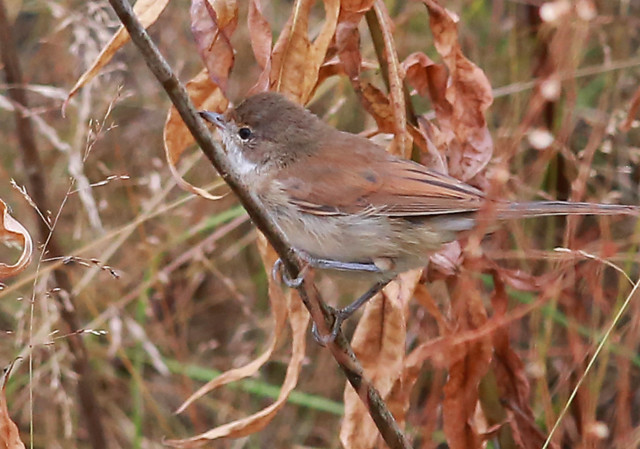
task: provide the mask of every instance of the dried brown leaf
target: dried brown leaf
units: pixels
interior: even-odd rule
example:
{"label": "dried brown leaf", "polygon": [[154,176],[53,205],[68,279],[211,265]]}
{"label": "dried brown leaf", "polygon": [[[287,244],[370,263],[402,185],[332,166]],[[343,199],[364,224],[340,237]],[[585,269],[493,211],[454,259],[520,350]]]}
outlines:
{"label": "dried brown leaf", "polygon": [[256,60],[262,71],[256,83],[247,94],[250,95],[268,90],[270,81],[271,65],[272,33],[269,23],[263,15],[260,0],[251,0],[249,5],[248,20],[248,28],[252,47]]}
{"label": "dried brown leaf", "polygon": [[373,5],[374,0],[342,0],[340,4],[341,9],[347,12],[352,13],[358,13],[362,15],[370,9]]}
{"label": "dried brown leaf", "polygon": [[358,25],[355,19],[360,19],[360,16],[351,15],[350,18],[345,18],[346,14],[341,10],[339,21],[336,30],[336,45],[338,54],[345,73],[352,81],[358,81],[360,76],[362,57],[360,51],[360,37],[358,29]]}
{"label": "dried brown leaf", "polygon": [[339,9],[339,0],[325,0],[324,4],[326,17],[322,28],[315,40],[311,42],[308,35],[309,15],[313,0],[297,0],[290,16],[274,47],[272,54],[271,89],[283,93],[293,100],[303,104],[307,102],[315,87],[320,68],[324,61],[327,51],[335,32]]}
{"label": "dried brown leaf", "polygon": [[[465,57],[458,42],[457,19],[454,14],[442,7],[434,0],[422,0],[429,10],[431,28],[436,49],[441,56],[448,71],[448,80],[443,84],[443,74],[437,64],[430,64],[425,58],[413,56],[411,62],[415,70],[421,64],[427,72],[425,76],[434,82],[434,86],[429,85],[429,92],[435,107],[441,131],[450,126],[456,140],[449,143],[448,154],[450,162],[449,167],[450,174],[462,180],[469,180],[485,167],[491,158],[493,151],[493,143],[486,124],[484,113],[491,104],[493,99],[490,84],[483,71]],[[424,82],[424,76],[415,76],[411,77]]]}
{"label": "dried brown leaf", "polygon": [[[69,101],[78,91],[81,88],[94,78],[102,69],[105,65],[109,63],[113,56],[129,39],[129,35],[123,25],[118,30],[96,58],[89,69],[84,72],[70,91],[62,107],[63,113]],[[146,28],[154,23],[165,8],[169,0],[138,0],[134,5],[133,9],[141,24]]]}
{"label": "dried brown leaf", "polygon": [[287,304],[289,316],[289,321],[292,331],[292,355],[286,373],[285,378],[278,397],[274,403],[260,411],[252,415],[215,428],[196,436],[187,439],[165,441],[171,446],[183,448],[191,448],[203,446],[212,440],[223,438],[239,438],[259,431],[265,427],[285,404],[290,393],[296,386],[305,356],[306,346],[306,333],[309,321],[309,316],[298,295],[291,291],[287,294]]}
{"label": "dried brown leaf", "polygon": [[316,83],[316,87],[320,85],[328,78],[332,76],[339,75],[345,75],[344,67],[342,63],[335,58],[330,59],[332,60],[327,61],[321,66],[318,74],[318,78]]}
{"label": "dried brown leaf", "polygon": [[[221,197],[212,195],[203,189],[192,185],[182,178],[177,169],[177,163],[184,152],[189,146],[195,143],[193,137],[173,105],[168,113],[163,136],[166,156],[171,173],[181,187],[205,198],[215,200]],[[224,112],[228,105],[228,101],[219,87],[209,79],[207,72],[204,68],[202,71],[186,84],[186,88],[196,108],[220,112]]]}
{"label": "dried brown leaf", "polygon": [[[386,287],[381,295],[377,295],[367,306],[354,335],[352,341],[353,349],[361,364],[367,377],[378,390],[383,399],[389,394],[397,381],[401,378],[405,354],[406,334],[406,318],[409,304],[420,278],[421,270],[414,270],[401,275]],[[379,433],[364,404],[352,387],[347,385],[344,392],[345,415],[339,436],[344,447],[355,448],[371,448],[375,446]],[[403,409],[405,404],[400,407],[397,401],[393,403],[397,409]]]}
{"label": "dried brown leaf", "polygon": [[[542,432],[537,426],[533,412],[529,404],[530,392],[530,386],[523,362],[510,345],[509,336],[509,327],[506,325],[495,328],[492,339],[494,348],[494,356],[493,363],[496,382],[500,392],[500,397],[510,410],[517,409],[518,413],[513,413],[510,422],[514,439],[518,442],[519,446],[525,449],[536,449],[542,447],[546,438]],[[508,299],[504,283],[496,272],[493,277],[495,288],[491,300],[496,318],[504,317],[508,309]]]}
{"label": "dried brown leaf", "polygon": [[360,36],[358,26],[365,12],[373,6],[373,0],[364,0],[360,1],[342,1],[335,37],[337,53],[347,75],[351,81],[357,83],[359,80],[361,70],[362,60],[360,49]]}
{"label": "dried brown leaf", "polygon": [[31,261],[33,246],[31,236],[24,226],[16,220],[9,214],[8,209],[4,201],[0,200],[0,241],[16,243],[20,244],[23,248],[22,253],[18,260],[13,264],[0,263],[0,281],[16,275],[25,270]]}
{"label": "dried brown leaf", "polygon": [[368,82],[360,82],[360,97],[363,105],[376,122],[379,131],[383,133],[393,133],[395,129],[395,124],[393,112],[393,109],[387,96],[379,89]]}
{"label": "dried brown leaf", "polygon": [[5,395],[6,385],[8,381],[11,370],[13,368],[15,361],[5,370],[0,391],[0,449],[25,449],[25,445],[20,439],[18,426],[11,420],[9,413]]}
{"label": "dried brown leaf", "polygon": [[433,135],[431,123],[422,117],[417,117],[418,126],[409,125],[408,129],[412,137],[414,142],[421,152],[420,162],[424,165],[434,170],[444,174],[448,174],[448,169],[446,161],[443,155],[433,141],[431,136]]}
{"label": "dried brown leaf", "polygon": [[[443,413],[443,427],[450,449],[480,449],[482,445],[482,440],[477,428],[473,423],[478,403],[478,386],[481,379],[486,373],[491,361],[491,345],[489,337],[480,337],[472,341],[457,345],[449,352],[449,377],[444,389],[445,396],[442,407]],[[477,329],[487,322],[487,317],[480,291],[474,280],[469,273],[464,271],[456,279],[456,283],[452,294],[453,310],[457,326],[455,332]]]}
{"label": "dried brown leaf", "polygon": [[[213,379],[205,384],[188,398],[178,409],[175,413],[181,413],[192,403],[196,400],[215,389],[232,382],[252,376],[269,360],[275,349],[279,346],[287,317],[287,308],[286,299],[279,283],[274,280],[271,276],[268,276],[269,282],[269,296],[271,313],[274,323],[274,331],[271,336],[267,349],[258,357],[244,366],[224,372],[220,376]],[[274,265],[278,257],[274,250],[268,245],[263,235],[259,232],[258,244],[265,267],[270,267]]]}
{"label": "dried brown leaf", "polygon": [[303,104],[304,87],[308,82],[308,78],[313,75],[308,69],[306,59],[310,52],[311,43],[308,37],[308,19],[313,0],[297,0],[294,4],[292,12],[274,47],[272,54],[272,60],[271,85],[272,89],[278,91]]}
{"label": "dried brown leaf", "polygon": [[402,63],[403,70],[405,71],[405,78],[408,83],[415,88],[419,95],[422,96],[429,94],[430,84],[426,68],[437,64],[425,54],[421,52],[416,52],[409,55]]}
{"label": "dried brown leaf", "polygon": [[191,28],[198,51],[212,81],[225,92],[229,74],[234,62],[234,51],[229,39],[235,30],[238,22],[238,8],[235,0],[193,0],[190,8],[191,20]]}

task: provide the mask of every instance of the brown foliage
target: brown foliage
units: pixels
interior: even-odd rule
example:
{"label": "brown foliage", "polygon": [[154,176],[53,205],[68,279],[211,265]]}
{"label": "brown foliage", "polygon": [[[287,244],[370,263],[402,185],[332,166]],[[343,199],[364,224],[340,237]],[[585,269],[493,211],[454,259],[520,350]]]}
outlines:
{"label": "brown foliage", "polygon": [[13,364],[13,363],[7,368],[5,368],[2,378],[0,389],[0,449],[25,449],[25,445],[20,438],[19,434],[19,430],[16,424],[10,419],[5,393],[6,386],[8,381]]}
{"label": "brown foliage", "polygon": [[0,262],[0,281],[16,275],[25,270],[31,261],[33,247],[31,237],[27,229],[10,215],[4,202],[0,199],[0,241],[11,242],[17,243],[22,246],[22,251],[21,255],[17,261],[11,265]]}
{"label": "brown foliage", "polygon": [[[514,138],[502,129],[490,133],[487,116],[495,96],[486,73],[467,56],[475,46],[462,36],[466,24],[436,0],[404,5],[390,13],[382,0],[297,0],[279,5],[261,1],[192,0],[189,18],[194,44],[188,52],[198,53],[203,68],[185,84],[195,107],[223,113],[231,103],[235,85],[251,86],[246,95],[269,90],[280,91],[297,102],[331,110],[343,107],[341,90],[352,90],[367,116],[368,135],[394,134],[389,150],[481,187],[530,185],[532,195],[540,183],[564,165],[580,196],[590,193],[584,187],[601,155],[597,150],[615,126],[613,118],[576,108],[576,81],[561,63],[580,43],[561,45],[568,27],[581,32],[589,20],[580,17],[582,9],[558,1],[546,4],[564,10],[552,20],[538,18],[542,34],[550,35],[544,78],[530,81],[536,88],[528,104],[523,94],[513,94],[513,103],[526,103]],[[510,227],[511,233],[497,232],[484,256],[476,235],[451,244],[432,256],[429,272],[415,271],[401,275],[368,304],[353,335],[352,345],[368,379],[378,390],[398,422],[412,430],[416,444],[429,449],[445,443],[452,449],[483,448],[490,439],[505,437],[511,447],[527,449],[541,448],[592,352],[600,317],[590,316],[591,308],[611,314],[618,294],[626,291],[602,267],[626,241],[615,242],[609,223],[585,223],[585,232],[568,232],[563,244],[591,251],[556,253],[532,251],[544,239],[529,227]],[[242,315],[222,319],[242,344],[240,361],[224,359],[224,373],[198,386],[187,380],[164,408],[184,415],[160,419],[157,428],[173,435],[165,442],[176,447],[198,447],[216,440],[252,435],[279,419],[295,387],[323,390],[329,379],[306,344],[309,317],[295,291],[284,292],[268,273],[277,256],[260,235],[257,244],[266,272],[270,315],[264,345],[243,342],[247,327],[254,329],[258,307],[243,300],[253,275],[250,256],[231,275],[211,265],[208,273],[229,291]],[[218,235],[192,246],[196,219],[211,212],[200,206],[181,212],[179,230],[157,231],[144,223],[153,213],[131,220],[143,243],[154,241],[168,262],[143,285],[144,270],[134,271],[118,304],[93,312],[93,319],[114,329],[109,355],[125,366],[132,378],[144,377],[117,346],[122,333],[117,312],[148,288],[160,300],[161,332],[140,339],[148,346],[163,343],[187,362],[198,343],[187,339],[199,317],[194,298],[205,283],[201,266],[191,269],[184,260],[228,262],[230,257],[218,259]],[[570,410],[549,447],[625,447],[637,431],[632,394],[637,384],[637,360],[630,353],[640,334],[637,318],[633,318],[618,339],[626,343],[614,356],[621,360],[617,388],[605,398],[591,393],[602,387],[608,366],[604,362],[589,391],[582,391],[574,413]],[[313,429],[326,447],[339,442],[348,449],[385,447],[368,412],[368,397],[347,384],[343,393],[345,411],[340,430]],[[207,203],[217,214],[232,202],[184,180],[179,163],[195,141],[173,106],[164,123],[164,147],[169,170],[181,187],[217,203]],[[280,359],[285,360],[278,397],[251,413],[233,403],[225,386],[274,371]],[[571,112],[552,142],[534,153],[521,141],[563,91]],[[28,266],[33,248],[28,232],[8,214],[5,204],[0,200],[0,239],[17,241],[24,249],[16,265],[0,264],[0,280],[18,274]],[[70,90],[65,106],[102,70],[129,38],[121,27]],[[427,7],[432,44],[424,32],[410,45],[400,40],[421,4]],[[9,449],[22,447],[15,424],[9,419],[3,387],[0,403],[1,436]],[[145,27],[157,22],[169,1],[138,0],[134,7]],[[223,253],[236,254],[255,237],[245,229],[236,229],[241,219],[225,230],[231,235]],[[588,151],[573,151],[570,134],[574,125],[599,127],[599,134],[589,135]],[[617,128],[631,134],[640,103],[640,88],[625,102],[628,112]],[[600,190],[607,200],[616,201],[615,177],[624,171],[608,168]],[[190,248],[177,257],[166,249],[184,231]],[[487,377],[496,379],[491,404],[479,393]],[[601,419],[622,435],[600,437],[594,434]],[[239,67],[244,51],[254,54],[256,70]],[[519,177],[499,171],[512,162],[525,167]],[[616,403],[625,416],[611,417],[601,402]],[[549,80],[564,80],[555,97],[548,95]],[[274,20],[276,8],[288,7],[286,20]],[[546,228],[545,242],[557,242],[555,233]],[[290,340],[292,350],[284,356],[277,351]],[[119,159],[124,143],[112,145]],[[88,276],[77,283],[83,288],[93,279]],[[638,161],[638,153],[630,151],[629,161]],[[306,376],[320,381],[309,388]],[[331,294],[334,284],[319,284]],[[552,131],[553,115],[543,128]],[[414,113],[419,105],[433,111]],[[526,82],[510,86],[516,93]],[[495,78],[509,79],[501,69]],[[135,255],[152,253],[146,246]],[[581,0],[576,5],[591,5],[591,1]],[[215,410],[203,420],[204,410]],[[562,263],[544,263],[557,257]],[[203,328],[217,327],[207,320]],[[145,154],[142,165],[149,170]],[[509,122],[509,113],[499,120]]]}

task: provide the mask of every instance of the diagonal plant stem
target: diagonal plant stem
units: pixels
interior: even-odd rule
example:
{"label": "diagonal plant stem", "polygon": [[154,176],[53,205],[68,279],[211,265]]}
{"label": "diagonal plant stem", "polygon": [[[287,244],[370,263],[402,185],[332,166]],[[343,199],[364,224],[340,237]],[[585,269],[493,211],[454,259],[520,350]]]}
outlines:
{"label": "diagonal plant stem", "polygon": [[[385,44],[380,21],[373,7],[365,13],[365,17],[379,64],[382,77],[384,81],[387,92],[391,93],[391,87],[389,75],[389,67],[385,53]],[[407,122],[417,127],[417,116],[414,109],[409,90],[403,78],[402,83],[402,87],[406,110]]]}
{"label": "diagonal plant stem", "polygon": [[[29,192],[39,210],[45,212],[50,209],[46,191],[47,185],[43,167],[35,140],[32,120],[23,112],[29,109],[20,65],[7,16],[4,0],[0,0],[0,49],[6,80],[9,86],[8,94],[13,103],[20,106],[15,107],[16,132],[21,150],[20,154],[26,173]],[[87,431],[92,449],[103,449],[107,448],[99,403],[95,394],[95,378],[90,367],[88,352],[81,335],[83,329],[79,326],[72,294],[72,283],[63,268],[55,268],[53,272],[54,283],[62,290],[53,296],[56,300],[60,315],[67,328],[65,332],[68,336],[66,340],[73,355],[72,367],[78,377],[77,390],[82,415],[87,425]],[[37,216],[36,220],[39,226],[40,241],[46,242],[43,251],[50,257],[55,258],[64,255],[61,247],[49,224]]]}
{"label": "diagonal plant stem", "polygon": [[[198,115],[185,89],[171,69],[136,17],[127,0],[108,0],[129,33],[133,42],[137,46],[147,65],[164,88],[188,128],[204,153],[239,199],[254,223],[264,234],[283,262],[284,267],[292,279],[297,278],[300,273],[300,264],[278,228],[271,221],[263,209],[249,194],[242,181],[235,173],[228,159],[220,146],[212,137],[205,123]],[[411,446],[377,390],[365,376],[362,368],[345,337],[340,332],[335,340],[327,345],[349,381],[364,403],[387,445],[392,449],[409,449]],[[301,298],[311,315],[318,328],[320,335],[328,335],[332,327],[333,318],[328,307],[323,301],[315,285],[305,279],[298,291]]]}

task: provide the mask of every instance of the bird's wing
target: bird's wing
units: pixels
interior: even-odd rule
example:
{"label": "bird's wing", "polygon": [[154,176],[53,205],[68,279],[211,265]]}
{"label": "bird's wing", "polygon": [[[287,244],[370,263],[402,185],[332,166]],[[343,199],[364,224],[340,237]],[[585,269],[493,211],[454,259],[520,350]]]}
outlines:
{"label": "bird's wing", "polygon": [[318,152],[299,161],[303,166],[295,164],[282,170],[279,176],[282,187],[292,203],[306,213],[317,215],[359,214],[414,217],[475,211],[480,208],[484,200],[482,192],[454,178],[432,171],[419,164],[392,156],[368,140],[361,137],[340,133],[344,136],[352,136],[341,146]]}

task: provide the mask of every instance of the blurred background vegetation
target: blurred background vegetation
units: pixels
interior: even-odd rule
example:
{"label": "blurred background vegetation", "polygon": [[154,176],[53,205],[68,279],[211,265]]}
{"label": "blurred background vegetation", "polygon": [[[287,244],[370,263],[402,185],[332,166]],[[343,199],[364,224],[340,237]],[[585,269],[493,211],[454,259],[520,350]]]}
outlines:
{"label": "blurred background vegetation", "polygon": [[[204,397],[180,416],[172,412],[205,381],[227,369],[244,364],[260,353],[272,330],[268,308],[266,273],[254,244],[256,232],[231,194],[214,203],[179,190],[165,165],[162,134],[169,101],[131,44],[120,51],[104,73],[72,99],[64,118],[59,111],[69,89],[109,39],[119,24],[106,1],[6,0],[25,82],[52,216],[59,215],[54,234],[67,261],[63,268],[75,295],[75,311],[92,374],[93,389],[109,448],[163,447],[162,438],[185,437],[258,410],[275,398],[290,355],[286,346],[251,381],[243,381]],[[484,70],[494,89],[495,102],[486,115],[495,144],[493,168],[509,163],[509,198],[570,198],[583,156],[595,145],[584,200],[638,204],[640,135],[636,121],[627,133],[620,130],[640,80],[640,3],[628,0],[594,1],[593,15],[563,28],[547,25],[540,18],[540,1],[454,0],[441,3],[459,15],[460,42],[466,56]],[[28,445],[31,424],[34,448],[92,448],[91,435],[78,404],[74,359],[49,275],[54,264],[46,253],[36,280],[35,267],[7,282],[0,294],[0,359],[3,365],[32,350],[32,371],[25,359],[15,369],[6,390],[10,411]],[[532,388],[530,402],[540,427],[546,434],[584,369],[593,349],[632,286],[619,273],[597,261],[576,257],[571,263],[572,286],[510,324],[510,336]],[[640,320],[640,302],[635,300],[609,341],[564,422],[562,447],[638,447],[640,440]],[[344,379],[332,357],[309,339],[308,358],[295,394],[265,430],[244,439],[212,443],[212,447],[338,447]],[[507,224],[485,240],[485,253],[502,266],[542,275],[558,268],[554,247],[564,245],[564,217]],[[25,197],[9,183],[28,184],[5,84],[0,89],[0,196],[36,238],[39,220]],[[632,219],[582,219],[572,245],[617,263],[636,280],[638,232]],[[172,1],[149,32],[182,81],[191,79],[202,67],[190,33],[188,2]],[[407,428],[419,448],[448,447],[439,426],[439,410],[427,410],[428,400],[439,395],[447,372],[436,364],[423,370],[413,392]],[[309,107],[336,127],[356,133],[375,126],[359,104],[348,79],[333,77],[318,90]],[[411,1],[386,1],[396,27],[394,36],[400,59],[421,50],[437,61],[423,4]],[[241,21],[232,39],[237,59],[230,80],[229,98],[238,102],[260,74],[250,47],[246,24],[247,4],[239,2]],[[538,110],[531,104],[536,78],[548,75],[551,66],[560,75],[561,94]],[[414,304],[407,332],[438,336],[434,319]],[[291,1],[264,2],[263,9],[275,32],[281,30],[291,10]],[[218,181],[211,166],[193,155],[187,179],[207,187]],[[511,288],[508,299],[513,308],[534,302],[539,294]],[[364,21],[361,28],[363,57],[377,60]],[[557,143],[545,149],[538,149],[539,129],[549,130]],[[323,8],[318,2],[312,15],[312,34],[322,25]],[[416,111],[429,114],[429,100],[412,96]],[[490,276],[483,278],[488,292],[493,288]],[[89,189],[82,186],[107,180],[104,184]],[[486,447],[498,447],[494,438]]]}

